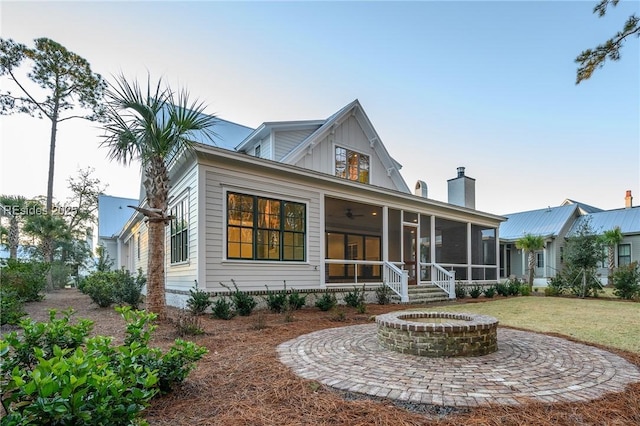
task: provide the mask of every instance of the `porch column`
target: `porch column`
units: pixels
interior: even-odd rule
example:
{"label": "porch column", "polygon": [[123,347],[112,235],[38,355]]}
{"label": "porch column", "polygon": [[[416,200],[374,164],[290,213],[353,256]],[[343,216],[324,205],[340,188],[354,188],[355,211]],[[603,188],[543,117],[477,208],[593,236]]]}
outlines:
{"label": "porch column", "polygon": [[[436,216],[432,214],[430,222],[430,255],[431,263],[436,263],[436,228],[435,224],[436,220]],[[433,280],[433,276],[431,279]]]}
{"label": "porch column", "polygon": [[[500,249],[499,228],[495,228],[496,253],[496,282],[500,282],[500,265],[501,267]],[[506,257],[506,244],[505,246],[505,250],[504,251]],[[506,275],[506,270],[505,273]]]}
{"label": "porch column", "polygon": [[470,284],[472,281],[472,247],[471,228],[472,226],[470,222],[467,222],[467,228],[466,232],[467,242],[467,280]]}
{"label": "porch column", "polygon": [[382,227],[383,225],[382,234],[382,260],[386,262],[390,261],[389,260],[388,245],[388,208],[386,205],[382,207],[382,218],[383,222]]}

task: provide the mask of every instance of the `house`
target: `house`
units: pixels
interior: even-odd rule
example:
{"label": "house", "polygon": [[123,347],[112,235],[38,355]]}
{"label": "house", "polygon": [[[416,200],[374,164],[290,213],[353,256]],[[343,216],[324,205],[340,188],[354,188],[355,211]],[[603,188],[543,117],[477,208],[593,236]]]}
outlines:
{"label": "house", "polygon": [[[564,266],[564,251],[568,237],[587,220],[594,233],[600,234],[619,226],[623,235],[623,241],[616,249],[616,265],[622,265],[640,260],[640,208],[632,206],[631,190],[626,192],[625,208],[607,211],[569,199],[565,200],[560,206],[509,214],[504,215],[508,220],[502,223],[499,228],[500,242],[500,277],[504,279],[512,276],[523,277],[527,275],[527,254],[516,248],[516,241],[527,234],[542,236],[545,242],[545,248],[535,253],[536,267],[534,273],[534,286],[546,286],[548,279],[556,276]],[[608,273],[606,256],[603,252],[603,258],[598,273],[602,282],[606,284]]]}
{"label": "house", "polygon": [[124,225],[131,216],[133,211],[129,206],[136,206],[140,203],[138,199],[125,198],[106,195],[98,195],[98,238],[97,245],[104,247],[105,253],[114,263],[112,266],[117,268],[122,265],[127,265],[128,257],[132,254],[128,251],[124,252],[121,251],[122,245],[118,241],[118,236]]}
{"label": "house", "polygon": [[[444,298],[455,297],[454,282],[494,283],[498,280],[499,260],[498,228],[504,217],[475,210],[475,180],[465,175],[464,168],[459,168],[457,176],[449,181],[450,203],[428,199],[425,182],[417,182],[414,195],[400,174],[401,165],[391,157],[358,100],[355,100],[323,120],[265,122],[254,130],[222,120],[216,132],[227,137],[223,145],[195,143],[193,153],[184,155],[171,165],[170,213],[174,217],[166,232],[166,292],[169,305],[183,306],[189,291],[197,281],[198,288],[211,292],[220,291],[233,280],[241,290],[258,292],[267,289],[295,288],[300,291],[329,290],[364,285],[370,290],[386,284],[404,301],[409,300],[409,289],[436,288]],[[120,257],[120,265],[130,269],[146,268],[146,228],[141,214],[133,214],[119,233],[120,252],[132,252],[131,246],[140,248],[127,258]]]}

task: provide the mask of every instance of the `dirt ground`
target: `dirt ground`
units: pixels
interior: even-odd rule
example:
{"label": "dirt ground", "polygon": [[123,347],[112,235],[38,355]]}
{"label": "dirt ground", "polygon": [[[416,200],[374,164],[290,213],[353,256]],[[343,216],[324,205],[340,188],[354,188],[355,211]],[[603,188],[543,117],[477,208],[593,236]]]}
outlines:
{"label": "dirt ground", "polygon": [[[335,312],[324,312],[309,307],[295,312],[293,321],[285,321],[284,315],[261,311],[255,312],[249,317],[236,317],[230,321],[216,320],[207,315],[199,317],[205,334],[189,338],[210,350],[182,385],[169,395],[156,398],[145,412],[145,417],[151,425],[231,425],[394,425],[496,425],[621,425],[640,425],[640,384],[628,386],[625,392],[609,395],[589,403],[537,404],[516,407],[496,406],[484,408],[458,409],[411,404],[336,391],[319,383],[299,378],[277,360],[276,349],[278,344],[303,334],[325,328],[365,323],[374,315],[399,309],[397,305],[368,305],[366,314],[358,314],[354,308],[343,308],[344,320],[339,322]],[[37,321],[47,321],[49,309],[63,310],[71,307],[77,312],[75,318],[87,318],[94,321],[94,333],[112,336],[117,340],[122,340],[124,322],[114,308],[100,308],[75,289],[49,292],[42,302],[27,304],[26,309],[30,317]],[[175,327],[169,323],[161,323],[156,331],[153,344],[163,348],[169,346],[177,336]],[[614,352],[640,367],[640,354],[604,348]],[[171,308],[169,316],[175,318],[178,312]]]}

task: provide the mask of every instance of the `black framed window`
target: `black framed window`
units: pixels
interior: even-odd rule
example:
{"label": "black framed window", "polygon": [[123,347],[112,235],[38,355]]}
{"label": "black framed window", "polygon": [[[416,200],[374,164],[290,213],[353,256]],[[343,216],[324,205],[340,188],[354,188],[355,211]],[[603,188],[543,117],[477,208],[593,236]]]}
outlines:
{"label": "black framed window", "polygon": [[335,152],[335,175],[339,177],[363,183],[369,183],[370,159],[368,155],[363,154],[341,147],[336,147]]}
{"label": "black framed window", "polygon": [[170,211],[171,216],[173,216],[170,223],[170,260],[172,264],[189,261],[189,208],[188,199],[184,198],[173,206]]}
{"label": "black framed window", "polygon": [[228,192],[227,197],[227,258],[234,259],[283,261],[305,261],[306,223],[306,204],[243,194]]}
{"label": "black framed window", "polygon": [[631,245],[629,244],[619,244],[618,247],[618,266],[622,266],[629,265],[631,262]]}

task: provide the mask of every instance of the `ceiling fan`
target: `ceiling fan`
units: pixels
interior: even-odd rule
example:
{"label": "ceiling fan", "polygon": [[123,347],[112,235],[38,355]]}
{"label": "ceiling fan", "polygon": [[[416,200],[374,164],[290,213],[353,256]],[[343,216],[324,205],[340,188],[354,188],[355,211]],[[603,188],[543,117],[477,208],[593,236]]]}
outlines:
{"label": "ceiling fan", "polygon": [[365,215],[361,214],[354,214],[351,209],[352,208],[347,208],[345,214],[346,217],[350,219],[353,219],[357,217],[361,217]]}

